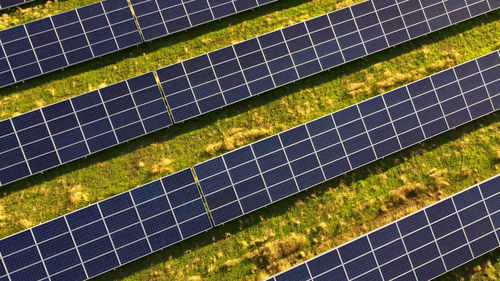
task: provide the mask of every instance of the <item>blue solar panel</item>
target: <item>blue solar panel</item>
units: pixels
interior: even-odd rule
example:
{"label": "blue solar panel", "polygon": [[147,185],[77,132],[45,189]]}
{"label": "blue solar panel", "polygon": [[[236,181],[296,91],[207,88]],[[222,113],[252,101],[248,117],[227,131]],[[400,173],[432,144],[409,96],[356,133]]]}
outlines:
{"label": "blue solar panel", "polygon": [[132,14],[126,0],[100,2],[22,25],[0,31],[0,38],[13,78],[3,72],[0,81],[0,86],[4,86],[28,79],[46,73],[61,69],[70,65],[107,54],[142,42]]}
{"label": "blue solar panel", "polygon": [[[212,216],[216,225],[221,224],[342,174],[471,121],[499,109],[493,102],[500,94],[498,90],[487,90],[500,79],[500,58],[497,51],[485,56],[444,71],[360,103],[349,107],[228,153],[195,166],[195,170]],[[466,97],[484,90],[483,95],[475,95],[472,100]],[[491,77],[483,80],[484,73],[491,73]],[[468,82],[469,88],[458,85]],[[474,79],[474,84],[468,81]]]}
{"label": "blue solar panel", "polygon": [[494,218],[498,217],[500,204],[496,204],[496,209],[486,210],[489,201],[500,196],[500,176],[497,176],[405,217],[307,261],[269,279],[273,281],[310,280],[431,280],[500,246],[500,240],[495,231],[500,228],[494,224]]}
{"label": "blue solar panel", "polygon": [[137,18],[140,27],[145,40],[148,41],[177,32],[218,19],[261,6],[273,2],[278,0],[217,0],[219,1],[207,0],[181,1],[181,0],[168,1],[147,0],[132,0],[131,2]]}
{"label": "blue solar panel", "polygon": [[[104,1],[82,7],[22,25],[0,31],[0,87],[6,86],[98,57],[142,43],[143,39],[140,34],[148,41],[157,37],[166,35],[272,2],[278,0],[261,0],[257,1],[237,0],[209,1],[205,0],[185,1],[162,1],[150,0],[134,1],[130,8],[127,0],[116,0],[114,1]],[[2,0],[0,8],[16,5],[23,1]],[[133,9],[142,29],[138,27],[131,10]],[[181,11],[185,16],[180,18],[176,16]],[[230,5],[233,10],[227,10]],[[170,20],[173,16],[178,18]]]}
{"label": "blue solar panel", "polygon": [[113,269],[121,265],[210,229],[212,225],[206,211],[192,173],[189,169],[174,174],[132,190],[115,196],[22,232],[0,240],[0,251],[2,259],[0,266],[0,279],[8,274],[9,280],[41,280],[45,278],[52,280],[85,280]]}
{"label": "blue solar panel", "polygon": [[[382,5],[368,1],[276,31],[185,61],[159,69],[156,73],[160,81],[169,109],[165,109],[160,100],[138,109],[129,95],[101,101],[100,92],[126,93],[126,81],[104,89],[73,98],[81,130],[70,126],[77,123],[72,117],[64,116],[70,123],[65,124],[67,130],[71,127],[72,131],[64,131],[54,121],[51,130],[61,134],[51,143],[40,125],[32,137],[45,138],[37,146],[27,147],[32,152],[17,150],[9,150],[9,163],[0,168],[0,184],[5,184],[117,144],[171,124],[167,111],[171,111],[173,123],[178,123],[330,68],[351,60],[351,50],[366,49],[362,56],[381,49],[369,50],[370,42],[381,39],[385,42],[389,40],[388,35],[400,32],[382,33],[376,39],[364,37],[363,33],[376,34],[371,28],[376,27],[381,30],[385,21],[373,23],[374,18],[384,18],[401,17],[398,7],[406,4]],[[493,96],[492,103],[496,109],[500,105],[500,98],[494,95],[499,91],[496,68],[480,61],[482,74],[467,75],[473,68],[461,70],[460,83],[442,84],[455,77],[450,72],[441,74],[430,81],[423,81],[414,91],[425,91],[426,87],[436,87],[436,93],[427,91],[410,102],[406,90],[402,89],[387,94],[386,102],[388,109],[339,128],[340,138],[346,141],[326,149],[328,153],[349,154],[349,160],[341,159],[321,175],[317,161],[327,161],[329,156],[321,152],[316,160],[310,154],[288,168],[284,166],[263,178],[267,184],[280,184],[281,188],[273,188],[271,196],[278,198],[337,174],[359,166],[382,155],[390,153],[400,145],[404,147],[412,144],[414,139],[423,139],[424,135],[418,130],[407,131],[423,122],[426,137],[438,134],[450,127],[457,126],[471,118],[477,118],[490,110],[490,106],[483,100],[486,95]],[[105,16],[94,16],[97,10],[122,11],[124,6],[118,2],[104,4],[102,9],[81,8],[78,13],[72,11],[53,17],[53,25],[67,25],[75,17],[96,19],[85,24],[89,31],[100,24],[98,18],[104,20]],[[287,149],[291,157],[295,157],[292,150],[310,149],[310,145],[304,142]],[[279,180],[290,177],[291,173],[301,174],[301,169],[311,173],[297,178],[296,182]],[[354,34],[365,39],[353,46],[350,39],[340,40]],[[336,121],[354,118],[346,111],[337,114]],[[53,146],[66,149],[61,155],[49,154]],[[93,51],[87,46],[85,50],[76,48],[73,52],[79,56]],[[44,157],[37,160],[29,156],[37,151],[46,151]],[[142,119],[163,112],[162,117],[156,116],[139,125],[138,114]],[[399,134],[405,132],[404,137],[386,139],[393,134],[392,129]],[[450,98],[460,90],[466,93],[464,97]],[[352,137],[355,132],[366,129],[370,132]],[[32,170],[21,163],[23,158],[27,158]],[[375,152],[369,149],[370,141],[376,143]],[[264,204],[266,200],[262,192],[257,199]],[[104,39],[102,47],[116,41]],[[468,110],[464,109],[464,102],[474,105]],[[82,142],[82,132],[88,140],[85,146]],[[484,78],[487,87],[478,87]],[[447,101],[437,106],[437,98]],[[365,18],[370,17],[369,23],[362,24]],[[387,124],[388,119],[395,120],[392,125]],[[426,12],[419,3],[419,12]],[[381,121],[384,117],[385,126],[380,127]],[[246,210],[254,206],[240,206]],[[236,206],[232,204],[233,211],[237,212]],[[402,30],[406,31],[410,28],[406,25]],[[152,74],[146,74],[152,82]],[[433,9],[433,4],[424,4]],[[419,112],[411,114],[415,108]],[[448,16],[444,11],[441,17]],[[364,29],[359,26],[371,26]],[[437,118],[444,115],[448,118]]]}
{"label": "blue solar panel", "polygon": [[0,167],[0,182],[5,183],[11,182],[22,178],[74,160],[166,127],[172,124],[164,99],[156,82],[153,73],[148,73],[143,75],[70,99],[6,120],[2,121],[0,143],[4,144],[0,152],[6,159]]}
{"label": "blue solar panel", "polygon": [[5,9],[21,5],[27,3],[36,1],[34,0],[0,0],[0,10],[3,9]]}

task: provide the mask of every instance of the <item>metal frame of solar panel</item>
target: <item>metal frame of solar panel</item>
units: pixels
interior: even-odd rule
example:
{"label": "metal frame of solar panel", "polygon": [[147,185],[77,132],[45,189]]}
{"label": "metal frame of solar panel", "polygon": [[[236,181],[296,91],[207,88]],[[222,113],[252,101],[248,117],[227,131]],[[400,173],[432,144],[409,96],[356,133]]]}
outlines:
{"label": "metal frame of solar panel", "polygon": [[219,225],[306,189],[389,155],[470,121],[500,109],[500,53],[496,51],[487,55],[452,68],[320,118],[209,160],[194,167],[199,182],[215,225]]}
{"label": "metal frame of solar panel", "polygon": [[272,281],[291,281],[362,280],[372,281],[393,280],[431,280],[500,246],[500,175],[494,177],[396,221],[382,227],[363,236],[315,257],[267,280]]}
{"label": "metal frame of solar panel", "polygon": [[411,0],[399,3],[394,0],[367,1],[320,16],[252,39],[157,70],[175,122],[180,122],[223,107],[250,97],[293,82],[365,56],[413,39],[500,7],[490,8],[487,1],[454,2],[450,1],[443,4],[442,0]]}
{"label": "metal frame of solar panel", "polygon": [[[198,0],[184,1],[180,0],[168,1],[168,4],[154,0],[136,0],[131,8],[127,0],[115,0],[113,1],[104,1],[82,7],[49,17],[0,31],[0,87],[8,86],[13,84],[85,61],[127,48],[144,42],[141,32],[147,41],[154,39],[149,36],[148,28],[158,30],[154,26],[148,27],[156,18],[155,13],[151,14],[151,8],[162,8],[161,17],[166,19],[165,26],[169,29],[162,36],[185,30],[198,25],[273,2],[279,0],[254,0],[250,1],[232,0]],[[189,25],[174,30],[170,26],[170,15],[180,15],[178,10],[181,6],[187,8]],[[215,12],[231,3],[234,8],[231,12],[224,8],[225,13],[207,18],[201,16],[207,11]],[[130,8],[136,9],[137,23]],[[140,30],[138,24],[144,26],[144,30]],[[175,19],[174,23],[183,18]],[[242,5],[238,3],[247,3]],[[160,15],[159,11],[155,12]]]}
{"label": "metal frame of solar panel", "polygon": [[197,26],[202,24],[261,6],[270,3],[278,1],[279,0],[190,0],[186,1],[180,0],[169,1],[147,0],[131,0],[132,5],[145,41],[149,41],[161,37]]}
{"label": "metal frame of solar panel", "polygon": [[[345,121],[344,128],[358,121],[347,122],[344,118],[354,108],[358,108],[364,116],[362,124],[371,124],[369,120],[379,119],[385,113],[386,119],[407,110],[404,104],[418,104],[417,98],[429,99],[433,96],[440,108],[459,98],[467,102],[466,109],[456,109],[451,113],[438,119],[449,121],[451,117],[465,111],[473,113],[473,118],[460,121],[464,123],[497,110],[500,105],[500,73],[490,70],[500,64],[498,51],[408,85],[379,97],[374,98],[245,147],[182,171],[53,220],[35,227],[0,240],[0,255],[8,271],[10,281],[29,279],[45,280],[50,275],[50,280],[64,280],[71,276],[73,280],[82,280],[102,273],[211,228],[239,215],[226,208],[229,214],[221,214],[219,209],[212,210],[218,200],[226,200],[228,195],[217,165],[207,165],[222,161],[225,168],[230,167],[230,182],[244,175],[243,168],[251,175],[255,165],[267,183],[265,167],[277,166],[273,171],[280,173],[279,159],[286,159],[285,167],[292,166],[293,172],[300,162],[307,166],[317,157],[322,163],[323,173],[329,178],[348,171],[339,170],[332,175],[327,172],[342,166],[337,164],[344,160],[352,164],[351,156],[341,156],[338,152],[345,148],[348,141],[344,142],[337,138],[338,144],[332,144],[331,139],[335,140],[336,128],[328,128],[328,119]],[[307,140],[286,148],[284,154],[279,150],[273,153],[272,140],[279,139],[282,144],[293,138],[303,128],[313,136],[310,146],[314,145],[314,157],[302,156],[296,160],[287,157],[301,152]],[[380,142],[387,148],[380,157],[388,155],[425,139],[425,137],[407,139],[414,136],[415,129],[407,128],[398,135],[393,131],[392,137],[386,134],[387,141]],[[238,194],[245,192],[260,205],[267,192],[253,190],[251,184],[262,188],[260,182],[251,179],[235,185]],[[457,84],[460,88],[466,84],[471,84],[471,90],[465,94],[461,92],[455,97],[446,97],[442,102],[436,100],[450,92],[447,86]],[[299,189],[321,182],[316,171],[305,172],[313,181],[299,179],[302,175],[292,175],[294,181],[307,184]],[[269,194],[278,194],[274,202],[291,194],[284,184],[277,184],[274,189],[279,192],[269,191]],[[262,152],[266,155],[252,165],[252,161],[236,166],[241,160]],[[421,118],[415,112],[406,117],[400,116],[401,125],[414,123],[408,117]],[[427,92],[425,86],[429,83],[445,83],[437,91],[431,90]],[[421,133],[439,134],[452,128],[447,127],[440,131],[431,131],[436,126],[430,126]],[[405,101],[400,101],[402,89],[408,89],[409,95],[417,94]],[[371,135],[378,129],[388,126],[374,124],[375,128],[370,133],[369,138],[384,135],[384,132]],[[463,78],[460,82],[447,81],[451,72]],[[394,139],[412,141],[400,146],[394,144]],[[380,101],[385,101],[392,102],[388,113]],[[477,81],[491,80],[487,86],[480,86]],[[217,195],[211,191],[223,188]],[[364,156],[366,148],[358,148]],[[487,96],[490,91],[494,91],[495,96]],[[390,124],[395,125],[398,121],[391,119]],[[358,162],[355,167],[367,164]],[[428,109],[433,107],[428,104],[424,108]],[[480,75],[478,67],[484,70]],[[195,174],[199,182],[194,181]],[[376,153],[382,150],[375,148]],[[317,149],[318,145],[324,148]]]}
{"label": "metal frame of solar panel", "polygon": [[[276,78],[285,73],[302,73],[302,66],[309,72],[303,77],[315,74],[313,65],[318,64],[318,59],[283,70],[274,69],[273,61],[283,65],[282,59],[290,60],[289,54],[268,62],[264,57],[265,51],[280,46],[283,50],[285,43],[275,44],[269,39],[276,34],[283,34],[288,39],[298,31],[308,30],[307,35],[289,40],[289,42],[311,38],[315,45],[293,54],[309,53],[322,54],[319,61],[322,65],[331,59],[345,57],[344,49],[337,49],[337,41],[352,35],[336,38],[333,30],[346,23],[353,23],[353,20],[339,19],[347,14],[367,14],[355,19],[368,18],[375,19],[376,12],[367,12],[373,9],[371,2],[367,1],[280,30],[179,63],[159,69],[156,73],[160,80],[162,89],[166,96],[168,110],[162,107],[158,101],[152,111],[142,110],[141,117],[159,114],[164,109],[163,119],[156,117],[155,129],[161,129],[197,116],[303,78],[301,75],[292,76],[296,79],[276,84]],[[1,153],[10,159],[0,166],[0,186],[90,154],[100,150],[81,144],[70,149],[66,146],[82,140],[77,130],[64,140],[62,136],[51,146],[48,140],[43,143],[44,153],[54,152],[49,156],[45,156],[49,161],[36,161],[25,155],[30,153],[23,150],[13,135],[16,131],[5,120],[0,123],[4,123],[4,132],[0,131],[0,140],[8,143]],[[145,134],[137,126],[125,126],[137,121],[137,117],[131,117],[129,113],[134,112],[136,105],[125,98],[120,106],[123,112],[129,112],[118,117],[121,124],[120,133],[132,136],[128,140]],[[487,2],[484,0],[462,8],[476,11],[475,15],[488,10],[471,7],[486,7]],[[382,36],[345,50],[356,48],[364,48],[379,39],[390,41],[390,37]],[[103,143],[103,148],[121,143],[108,134]],[[369,31],[370,36],[376,36],[376,32],[371,29],[380,29],[380,24],[376,23],[362,30]],[[65,148],[71,155],[57,158],[55,150]],[[39,115],[38,110],[14,117],[18,119],[30,118],[29,115]],[[102,121],[99,134],[110,131],[109,126]],[[438,3],[427,7],[435,11],[446,7]],[[32,134],[32,137],[46,138],[47,133],[44,131],[38,134]],[[144,74],[150,77],[148,86],[153,87],[153,74]],[[330,22],[334,22],[333,17],[341,21],[339,25],[330,26]],[[84,138],[93,138],[97,133],[84,133]],[[260,50],[266,43],[275,47],[264,48],[264,53]],[[449,18],[447,13],[432,19]],[[32,162],[30,165],[22,164],[23,158]],[[295,43],[288,43],[286,49],[293,48]],[[397,7],[394,5],[381,10],[385,11]],[[169,109],[172,114],[173,121],[167,116]],[[345,63],[344,58],[337,61],[339,65]],[[331,54],[325,54],[324,48],[330,49]],[[419,0],[409,0],[406,4],[415,3]],[[121,83],[132,83],[133,78]],[[8,133],[10,140],[2,137]],[[362,19],[355,26],[363,25]],[[249,48],[258,49],[249,53]],[[144,128],[147,133],[153,130]],[[446,26],[439,25],[436,30]],[[71,100],[80,100],[78,96]],[[27,144],[20,140],[23,146]],[[32,138],[29,143],[36,141]],[[22,130],[27,126],[20,126]],[[423,12],[419,10],[413,13]],[[384,48],[390,45],[384,44]],[[106,88],[100,90],[106,92]],[[14,118],[10,120],[14,124]]]}
{"label": "metal frame of solar panel", "polygon": [[11,8],[17,6],[19,6],[26,3],[33,2],[36,0],[0,0],[0,10],[5,9]]}
{"label": "metal frame of solar panel", "polygon": [[10,281],[23,280],[86,280],[173,244],[205,231],[213,227],[208,216],[191,170],[187,169],[115,196],[14,235],[0,240],[0,253],[4,264],[0,266],[0,281],[6,278]]}

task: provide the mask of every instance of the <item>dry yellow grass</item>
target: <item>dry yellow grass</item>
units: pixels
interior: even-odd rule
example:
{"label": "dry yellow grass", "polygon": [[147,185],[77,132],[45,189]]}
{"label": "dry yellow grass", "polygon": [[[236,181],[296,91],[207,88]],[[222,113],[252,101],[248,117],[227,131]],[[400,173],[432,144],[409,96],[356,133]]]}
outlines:
{"label": "dry yellow grass", "polygon": [[256,128],[247,130],[243,128],[230,128],[227,132],[223,133],[223,140],[218,142],[212,143],[207,145],[205,150],[208,154],[213,155],[222,151],[229,151],[247,144],[252,142],[259,138],[272,134],[272,130],[267,128]]}
{"label": "dry yellow grass", "polygon": [[80,204],[83,202],[88,202],[88,195],[83,188],[82,185],[76,185],[69,189],[69,193],[68,195],[70,203],[76,205]]}
{"label": "dry yellow grass", "polygon": [[[171,165],[174,161],[174,160],[166,158],[163,158],[160,163],[153,164],[150,170],[151,173],[154,174],[162,174],[168,172],[173,172],[174,170],[171,166]],[[139,162],[139,166],[144,165],[143,163]]]}

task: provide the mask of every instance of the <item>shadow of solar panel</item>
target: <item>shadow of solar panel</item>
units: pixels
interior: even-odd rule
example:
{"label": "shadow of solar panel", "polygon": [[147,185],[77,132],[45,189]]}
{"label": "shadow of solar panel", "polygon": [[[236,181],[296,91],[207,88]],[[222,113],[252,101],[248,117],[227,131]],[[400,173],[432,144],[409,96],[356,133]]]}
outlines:
{"label": "shadow of solar panel", "polygon": [[40,280],[46,278],[53,280],[86,280],[134,260],[183,240],[212,228],[192,173],[188,169],[115,196],[22,232],[0,240],[0,251],[3,262],[0,266],[0,279],[8,272],[9,280]]}
{"label": "shadow of solar panel", "polygon": [[167,108],[153,73],[148,73],[113,85],[24,114],[1,122],[0,153],[6,159],[0,167],[0,182],[5,183],[13,181],[86,156],[90,154],[169,126],[172,124]]}
{"label": "shadow of solar panel", "polygon": [[492,178],[421,210],[320,255],[294,267],[269,279],[274,281],[289,280],[305,281],[310,280],[383,280],[430,280],[499,247],[500,241],[496,233],[500,227],[494,224],[494,218],[498,217],[499,207],[485,211],[489,201],[500,197],[500,175]]}
{"label": "shadow of solar panel", "polygon": [[[306,189],[427,139],[497,110],[494,101],[500,95],[500,91],[487,91],[488,87],[500,79],[500,72],[495,70],[500,64],[500,57],[497,51],[399,88],[278,134],[197,165],[194,168],[215,224],[219,225]],[[460,85],[474,78],[474,85],[464,90]],[[483,94],[467,101],[467,96],[482,89]],[[483,79],[485,73],[491,73],[491,78]],[[454,86],[453,90],[448,90],[449,86]],[[367,260],[361,264],[369,264]]]}

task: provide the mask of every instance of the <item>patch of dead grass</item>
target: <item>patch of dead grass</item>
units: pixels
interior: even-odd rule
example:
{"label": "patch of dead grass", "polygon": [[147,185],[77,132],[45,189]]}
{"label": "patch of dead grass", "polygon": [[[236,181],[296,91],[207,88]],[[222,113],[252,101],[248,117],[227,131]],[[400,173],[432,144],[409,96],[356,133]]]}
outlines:
{"label": "patch of dead grass", "polygon": [[83,202],[87,202],[88,200],[88,195],[84,190],[83,186],[81,185],[75,185],[68,190],[68,197],[71,204],[75,205],[79,204]]}
{"label": "patch of dead grass", "polygon": [[218,142],[213,143],[206,146],[205,150],[208,154],[213,155],[221,151],[229,151],[247,144],[261,137],[266,136],[272,134],[272,130],[268,128],[259,128],[247,130],[243,128],[234,128],[223,134],[223,140]]}
{"label": "patch of dead grass", "polygon": [[438,169],[434,168],[429,171],[429,177],[432,183],[437,189],[441,189],[442,188],[450,185],[450,184],[446,178],[446,175],[450,172],[446,169]]}
{"label": "patch of dead grass", "polygon": [[20,225],[25,229],[29,228],[35,225],[34,224],[33,222],[29,220],[24,218],[25,219],[20,219],[19,221],[19,225]]}
{"label": "patch of dead grass", "polygon": [[307,244],[307,236],[300,234],[292,233],[283,238],[263,244],[262,246],[257,249],[246,254],[244,258],[249,259],[258,264],[268,272],[273,272],[280,271],[288,267],[292,264],[296,262],[296,260],[301,258],[300,249]]}
{"label": "patch of dead grass", "polygon": [[[162,174],[168,172],[174,172],[174,170],[171,166],[171,165],[174,161],[172,159],[164,158],[159,163],[155,164],[153,164],[150,170],[151,173],[154,174]],[[139,165],[140,167],[140,163],[139,161]]]}

